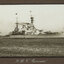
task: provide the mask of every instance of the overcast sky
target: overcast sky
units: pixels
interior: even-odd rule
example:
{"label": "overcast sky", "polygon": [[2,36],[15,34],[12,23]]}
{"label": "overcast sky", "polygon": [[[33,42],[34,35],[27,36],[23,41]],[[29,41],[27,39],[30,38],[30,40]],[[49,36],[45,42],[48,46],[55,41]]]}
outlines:
{"label": "overcast sky", "polygon": [[34,24],[37,29],[43,29],[43,31],[49,31],[47,30],[56,31],[60,31],[64,30],[64,5],[0,5],[0,32],[3,32],[0,34],[7,34],[12,31],[14,30],[15,26],[16,18],[15,13],[18,13],[18,21],[19,23],[24,22],[30,22],[30,11],[32,11],[32,15],[34,18]]}

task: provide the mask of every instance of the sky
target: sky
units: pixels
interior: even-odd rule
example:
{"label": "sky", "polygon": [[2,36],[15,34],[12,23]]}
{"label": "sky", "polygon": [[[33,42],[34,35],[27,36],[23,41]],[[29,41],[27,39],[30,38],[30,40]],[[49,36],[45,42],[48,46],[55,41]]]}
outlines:
{"label": "sky", "polygon": [[[13,31],[15,27],[16,17],[16,15],[14,14],[18,13],[18,17],[17,15],[18,19],[18,21],[19,23],[24,22],[29,22],[30,24],[30,15],[33,14],[32,15],[34,18],[34,24],[37,29],[42,29],[44,31],[50,31],[48,30],[53,31],[60,31],[58,32],[63,31],[64,31],[64,5],[0,5],[0,31],[1,33],[0,34],[4,35],[8,34],[8,33]],[[30,14],[30,11],[32,11],[32,13]]]}

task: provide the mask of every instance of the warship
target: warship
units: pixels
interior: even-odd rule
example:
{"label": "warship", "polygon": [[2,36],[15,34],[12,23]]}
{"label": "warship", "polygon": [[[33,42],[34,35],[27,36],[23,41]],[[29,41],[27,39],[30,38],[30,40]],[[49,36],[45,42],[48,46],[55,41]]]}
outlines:
{"label": "warship", "polygon": [[[30,17],[30,23],[25,22],[19,23],[18,20],[17,14],[18,15],[16,12],[15,16],[16,14],[16,24],[15,22],[16,26],[15,29],[9,34],[9,38],[53,38],[54,37],[55,38],[60,37],[64,37],[63,34],[63,32],[54,32],[48,31],[44,32],[43,30],[37,29],[34,25],[34,18],[31,14]],[[19,29],[19,24],[21,27]],[[61,35],[63,36],[60,36]]]}

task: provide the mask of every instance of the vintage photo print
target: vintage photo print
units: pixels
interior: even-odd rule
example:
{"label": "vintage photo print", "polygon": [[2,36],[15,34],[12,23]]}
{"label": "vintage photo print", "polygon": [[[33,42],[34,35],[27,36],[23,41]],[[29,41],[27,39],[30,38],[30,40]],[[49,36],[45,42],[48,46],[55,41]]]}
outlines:
{"label": "vintage photo print", "polygon": [[54,57],[54,56],[58,57],[60,56],[64,56],[64,5],[0,5],[0,57],[36,57],[34,56],[40,57],[45,56],[43,57],[52,56]]}

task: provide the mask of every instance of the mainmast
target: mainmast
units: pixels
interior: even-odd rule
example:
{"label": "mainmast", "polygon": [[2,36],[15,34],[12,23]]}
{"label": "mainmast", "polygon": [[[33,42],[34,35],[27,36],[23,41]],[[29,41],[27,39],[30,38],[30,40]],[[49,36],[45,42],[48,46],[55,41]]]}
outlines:
{"label": "mainmast", "polygon": [[19,29],[18,28],[18,14],[16,12],[15,16],[16,14],[16,25],[15,32],[17,33]]}
{"label": "mainmast", "polygon": [[30,13],[31,24],[33,24],[34,18],[31,13],[33,12],[31,10]]}

